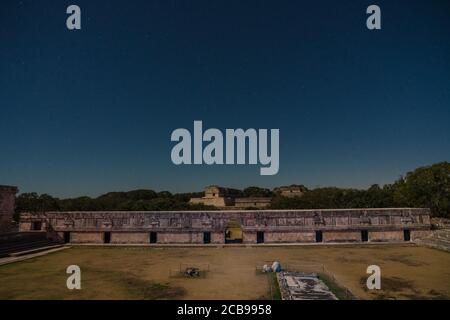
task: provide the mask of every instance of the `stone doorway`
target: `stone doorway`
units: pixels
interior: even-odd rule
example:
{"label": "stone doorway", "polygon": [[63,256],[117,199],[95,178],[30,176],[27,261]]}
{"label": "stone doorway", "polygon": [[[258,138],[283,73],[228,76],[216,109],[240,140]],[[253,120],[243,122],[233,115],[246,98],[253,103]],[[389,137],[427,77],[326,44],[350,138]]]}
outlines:
{"label": "stone doorway", "polygon": [[256,235],[257,237],[256,236],[257,242],[258,244],[263,243],[264,243],[264,232],[262,231],[257,231]]}
{"label": "stone doorway", "polygon": [[203,235],[203,243],[206,244],[210,244],[211,242],[211,232],[204,232]]}
{"label": "stone doorway", "polygon": [[323,242],[323,236],[322,231],[318,230],[319,231],[315,231],[315,240],[318,244],[319,243]]}
{"label": "stone doorway", "polygon": [[104,242],[105,244],[109,244],[111,241],[111,232],[105,232],[104,235]]}
{"label": "stone doorway", "polygon": [[40,221],[34,221],[33,223],[32,221],[31,230],[34,231],[41,231],[42,229],[42,222]]}
{"label": "stone doorway", "polygon": [[70,243],[71,241],[71,237],[70,232],[67,231],[63,233],[64,243]]}
{"label": "stone doorway", "polygon": [[361,241],[364,242],[368,242],[368,230],[362,230],[361,233]]}
{"label": "stone doorway", "polygon": [[404,233],[404,241],[410,241],[411,239],[410,230],[406,229],[405,229],[403,233]]}
{"label": "stone doorway", "polygon": [[153,244],[157,243],[157,233],[155,232],[150,232],[149,237],[149,243]]}
{"label": "stone doorway", "polygon": [[241,223],[239,219],[230,219],[227,224],[226,226],[225,233],[225,243],[242,243],[243,241],[243,234],[241,226]]}

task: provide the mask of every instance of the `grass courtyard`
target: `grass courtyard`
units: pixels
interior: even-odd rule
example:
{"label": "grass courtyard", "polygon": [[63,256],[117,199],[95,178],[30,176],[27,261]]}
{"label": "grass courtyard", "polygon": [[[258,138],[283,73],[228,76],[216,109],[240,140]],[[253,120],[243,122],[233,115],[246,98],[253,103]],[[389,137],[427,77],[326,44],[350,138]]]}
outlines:
{"label": "grass courtyard", "polygon": [[[250,247],[166,248],[144,247],[75,247],[55,253],[7,265],[0,266],[0,299],[268,299],[270,295],[270,286],[266,276],[256,271],[256,267],[267,261],[280,261],[282,265],[297,266],[307,265],[311,266],[322,265],[332,274],[339,283],[347,288],[359,299],[450,299],[450,253],[411,245],[326,246],[322,246]],[[382,275],[381,282],[382,290],[370,291],[365,290],[366,267],[373,264],[380,266]],[[180,267],[180,263],[188,265],[200,264],[209,266],[209,270],[200,278],[186,278],[175,273]],[[81,290],[67,290],[66,281],[68,276],[65,272],[68,265],[78,265],[81,269]]]}

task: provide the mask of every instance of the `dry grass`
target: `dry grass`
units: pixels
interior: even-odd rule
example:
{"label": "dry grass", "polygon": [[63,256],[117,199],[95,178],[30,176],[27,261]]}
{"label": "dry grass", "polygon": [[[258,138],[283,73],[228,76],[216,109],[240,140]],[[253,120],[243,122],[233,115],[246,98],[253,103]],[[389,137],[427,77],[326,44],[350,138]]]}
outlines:
{"label": "dry grass", "polygon": [[[0,267],[0,299],[259,299],[269,297],[270,290],[267,279],[258,275],[255,271],[255,266],[261,261],[279,261],[283,264],[295,265],[308,264],[324,264],[327,270],[333,274],[340,284],[351,290],[358,298],[367,299],[448,299],[450,295],[450,253],[421,247],[393,245],[377,245],[375,246],[322,246],[262,247],[186,248],[111,247],[106,248],[78,247],[33,259]],[[170,277],[169,270],[179,268],[180,263],[195,264],[204,263],[210,265],[210,271],[203,277],[194,279],[188,278]],[[372,291],[365,290],[366,268],[372,264],[380,265],[382,274],[382,290]],[[69,291],[65,285],[67,277],[65,270],[71,264],[79,265],[82,271],[82,290]]]}

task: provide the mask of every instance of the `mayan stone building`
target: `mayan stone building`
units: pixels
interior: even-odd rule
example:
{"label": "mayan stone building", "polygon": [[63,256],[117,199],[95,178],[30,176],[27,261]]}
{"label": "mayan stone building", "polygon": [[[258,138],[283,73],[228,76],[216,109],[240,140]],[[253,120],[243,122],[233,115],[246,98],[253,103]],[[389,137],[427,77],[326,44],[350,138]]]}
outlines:
{"label": "mayan stone building", "polygon": [[216,186],[209,186],[204,189],[204,196],[200,198],[191,198],[190,201],[191,204],[201,204],[210,206],[214,206],[220,208],[238,209],[255,208],[265,208],[271,204],[271,198],[265,197],[238,197],[239,190],[227,188]]}
{"label": "mayan stone building", "polygon": [[227,229],[231,221],[239,224],[242,231],[242,243],[250,244],[265,243],[274,243],[355,242],[410,241],[426,236],[430,231],[430,209],[414,208],[390,208],[385,209],[341,209],[319,210],[247,210],[144,212],[50,212],[38,214],[28,213],[21,214],[20,231],[39,230],[46,231],[49,237],[61,241],[73,243],[158,244],[200,244],[207,243],[220,244],[227,243]]}
{"label": "mayan stone building", "polygon": [[18,192],[18,188],[14,186],[8,186],[0,185],[0,233],[8,232],[10,231],[14,231],[13,215],[15,210],[15,196]]}
{"label": "mayan stone building", "polygon": [[234,197],[231,189],[229,189],[217,186],[207,186],[204,191],[204,196],[200,198],[191,198],[190,201],[191,204],[202,204],[210,206],[221,207],[234,206]]}
{"label": "mayan stone building", "polygon": [[274,193],[278,194],[284,197],[288,197],[290,198],[295,197],[299,197],[303,196],[305,187],[297,185],[292,185],[290,186],[283,186],[275,188],[273,189]]}

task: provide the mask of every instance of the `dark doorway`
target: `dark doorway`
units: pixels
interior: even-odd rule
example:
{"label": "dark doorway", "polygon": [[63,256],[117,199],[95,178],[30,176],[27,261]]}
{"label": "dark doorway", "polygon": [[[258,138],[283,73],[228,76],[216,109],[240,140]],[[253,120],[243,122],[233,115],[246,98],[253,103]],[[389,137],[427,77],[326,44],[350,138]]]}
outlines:
{"label": "dark doorway", "polygon": [[226,226],[225,233],[225,242],[226,244],[233,243],[242,243],[243,241],[243,234],[241,226],[239,219],[230,219],[227,224]]}
{"label": "dark doorway", "polygon": [[264,243],[264,232],[262,231],[258,231],[256,235],[256,242],[259,243]]}
{"label": "dark doorway", "polygon": [[361,241],[364,242],[368,242],[368,230],[362,230],[361,233]]}
{"label": "dark doorway", "polygon": [[404,233],[404,241],[410,241],[411,239],[410,234],[410,230],[405,230],[403,231]]}
{"label": "dark doorway", "polygon": [[316,231],[315,234],[315,238],[316,242],[321,243],[319,242],[323,242],[323,236],[322,231]]}
{"label": "dark doorway", "polygon": [[70,243],[71,239],[70,232],[66,231],[63,236],[64,236],[64,243]]}
{"label": "dark doorway", "polygon": [[111,233],[109,232],[105,232],[104,235],[104,243],[108,244],[109,243],[111,242]]}
{"label": "dark doorway", "polygon": [[35,221],[33,222],[32,223],[32,229],[30,230],[36,231],[40,231],[42,228],[42,222],[40,221]]}
{"label": "dark doorway", "polygon": [[209,232],[204,232],[203,235],[203,242],[204,244],[208,244],[211,243],[211,233]]}
{"label": "dark doorway", "polygon": [[150,232],[150,237],[149,235],[150,240],[149,238],[150,243],[157,243],[157,233],[155,232]]}

